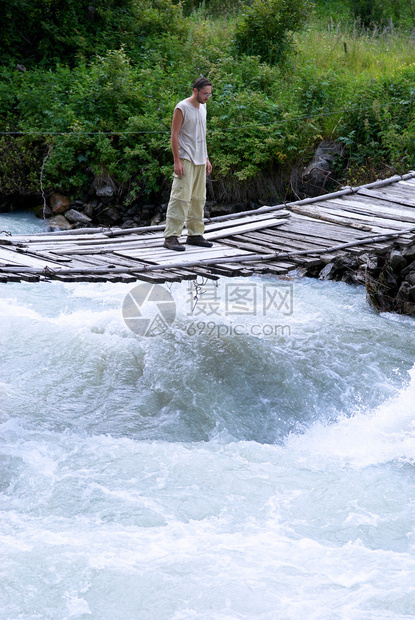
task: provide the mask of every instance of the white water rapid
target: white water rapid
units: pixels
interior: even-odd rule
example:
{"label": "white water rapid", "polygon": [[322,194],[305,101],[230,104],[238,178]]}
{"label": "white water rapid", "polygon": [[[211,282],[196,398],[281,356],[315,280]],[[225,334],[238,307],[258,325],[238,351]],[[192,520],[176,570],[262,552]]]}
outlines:
{"label": "white water rapid", "polygon": [[[0,620],[399,620],[415,618],[415,321],[407,317],[377,314],[367,305],[364,289],[340,283],[255,277],[247,279],[220,279],[218,289],[207,283],[193,309],[194,293],[186,282],[167,287],[177,309],[174,321],[160,336],[138,336],[127,327],[122,314],[123,301],[135,285],[115,284],[12,283],[0,285],[0,573]],[[21,232],[41,231],[41,224],[29,214],[0,214],[0,229]],[[266,292],[278,293],[278,303],[266,305]]]}

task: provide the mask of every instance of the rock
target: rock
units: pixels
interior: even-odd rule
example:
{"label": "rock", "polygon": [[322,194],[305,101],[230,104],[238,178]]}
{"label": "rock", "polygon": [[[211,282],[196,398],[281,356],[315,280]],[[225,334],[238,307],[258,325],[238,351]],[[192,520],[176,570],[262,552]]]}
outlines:
{"label": "rock", "polygon": [[65,216],[61,215],[56,215],[58,216],[51,217],[48,221],[48,226],[50,231],[63,230],[68,230],[72,229],[72,226]]}
{"label": "rock", "polygon": [[375,271],[378,266],[378,258],[375,256],[366,253],[357,258],[359,263],[360,263],[362,270],[371,271]]}
{"label": "rock", "polygon": [[159,212],[157,212],[152,218],[150,222],[150,225],[153,226],[157,225],[160,223],[161,219],[161,213]]}
{"label": "rock", "polygon": [[122,225],[121,226],[122,229],[134,228],[135,226],[135,224],[133,220],[129,219],[129,220],[124,221]]}
{"label": "rock", "polygon": [[83,213],[78,211],[74,209],[69,209],[65,214],[66,219],[70,222],[76,224],[80,223],[83,224],[88,224],[91,222],[91,218],[90,218]]}
{"label": "rock", "polygon": [[65,213],[70,207],[70,200],[68,197],[58,194],[53,194],[50,199],[50,204],[53,214],[56,215]]}
{"label": "rock", "polygon": [[117,208],[113,207],[105,207],[100,210],[98,217],[99,223],[106,224],[110,225],[115,223],[120,220],[121,216],[120,212]]}
{"label": "rock", "polygon": [[403,310],[404,314],[412,316],[413,315],[415,315],[415,304],[407,301],[408,302],[404,302],[403,306]]}
{"label": "rock", "polygon": [[83,212],[87,217],[92,218],[94,213],[94,208],[92,204],[91,203],[87,203],[84,207]]}
{"label": "rock", "polygon": [[333,277],[334,273],[337,269],[335,264],[334,262],[330,262],[321,270],[319,275],[319,279],[324,280],[330,279]]}
{"label": "rock", "polygon": [[408,299],[408,292],[411,285],[410,283],[404,281],[400,286],[399,291],[398,289],[398,294],[397,296],[402,299]]}
{"label": "rock", "polygon": [[20,64],[16,64],[15,69],[20,72],[26,72],[26,67],[24,65]]}
{"label": "rock", "polygon": [[109,175],[105,175],[103,176],[99,176],[95,177],[92,186],[96,196],[101,197],[109,198],[113,198],[116,192],[114,183]]}
{"label": "rock", "polygon": [[415,285],[408,287],[408,297],[409,301],[415,302]]}
{"label": "rock", "polygon": [[358,273],[353,274],[352,278],[352,282],[359,285],[365,285],[366,283],[366,277],[360,272],[356,272]]}
{"label": "rock", "polygon": [[34,208],[34,210],[35,216],[41,219],[46,218],[48,218],[52,216],[52,212],[51,208],[47,205],[45,205],[41,204]]}
{"label": "rock", "polygon": [[246,204],[241,202],[225,204],[220,204],[216,203],[209,208],[209,212],[211,217],[213,217],[232,214],[248,210]]}
{"label": "rock", "polygon": [[411,272],[405,277],[405,281],[409,283],[411,286],[415,285],[415,272]]}
{"label": "rock", "polygon": [[70,207],[78,211],[83,211],[85,206],[84,202],[80,200],[75,200]]}
{"label": "rock", "polygon": [[389,258],[390,265],[392,269],[395,273],[401,270],[407,265],[407,261],[400,252],[396,250],[392,250],[392,251]]}
{"label": "rock", "polygon": [[128,209],[126,213],[128,214],[126,215],[132,216],[136,215],[140,210],[139,206],[138,205],[134,205]]}
{"label": "rock", "polygon": [[402,251],[402,255],[407,259],[413,260],[415,257],[415,244],[404,248]]}
{"label": "rock", "polygon": [[343,146],[333,141],[327,140],[323,140],[316,149],[313,159],[302,174],[301,183],[308,196],[318,196],[325,190],[329,189],[332,178],[332,170],[334,161],[343,154]]}
{"label": "rock", "polygon": [[409,273],[415,271],[415,261],[412,261],[408,266],[404,268],[401,272],[402,277],[406,277]]}

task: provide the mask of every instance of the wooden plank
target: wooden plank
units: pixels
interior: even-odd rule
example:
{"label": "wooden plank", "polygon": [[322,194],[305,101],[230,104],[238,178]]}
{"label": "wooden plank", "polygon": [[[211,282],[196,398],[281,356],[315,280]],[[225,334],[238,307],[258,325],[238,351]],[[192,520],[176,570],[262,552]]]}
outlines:
{"label": "wooden plank", "polygon": [[315,249],[319,250],[334,245],[332,241],[326,239],[322,236],[319,238],[313,237],[309,238],[305,235],[300,235],[282,231],[279,233],[278,231],[266,230],[267,231],[256,232],[249,236],[252,238],[261,239],[265,241],[269,241],[271,247],[275,244],[281,245],[279,244],[293,243],[296,247],[304,249]]}
{"label": "wooden plank", "polygon": [[[228,228],[247,224],[251,222],[255,222],[259,223],[274,220],[279,221],[289,219],[292,214],[287,210],[274,213],[268,213],[258,214],[254,211],[252,211],[252,215],[241,218],[217,222],[209,222],[205,223],[205,233],[217,230],[230,229]],[[185,231],[187,235],[186,228]]]}
{"label": "wooden plank", "polygon": [[270,224],[270,221],[263,221],[253,222],[239,226],[224,229],[220,231],[209,232],[204,235],[208,240],[219,239],[229,236],[233,236],[247,232],[258,230],[272,226],[278,226],[286,224],[286,220],[278,220],[274,218],[273,224]]}
{"label": "wooden plank", "polygon": [[263,243],[268,252],[275,252],[284,249],[284,251],[297,250],[311,250],[315,252],[318,252],[331,245],[326,246],[321,243],[311,243],[283,237],[273,236],[268,233],[256,231],[249,235],[250,239]]}
{"label": "wooden plank", "polygon": [[47,267],[51,269],[59,269],[60,267],[59,263],[43,260],[37,257],[33,257],[27,254],[23,254],[15,251],[7,250],[3,248],[0,248],[0,263],[6,265],[8,264],[19,265],[26,267],[35,267],[43,269],[43,268]]}
{"label": "wooden plank", "polygon": [[138,258],[152,264],[165,265],[180,263],[185,267],[187,263],[197,261],[216,259],[225,259],[226,257],[235,256],[243,254],[249,255],[248,252],[234,248],[225,248],[222,246],[215,246],[211,248],[199,248],[195,246],[188,246],[185,252],[173,252],[165,248],[159,248],[157,252],[153,252],[150,256],[143,257],[139,250],[116,251],[115,254],[129,258]]}
{"label": "wooden plank", "polygon": [[356,193],[366,196],[379,198],[381,200],[388,200],[386,201],[404,205],[410,207],[415,207],[415,197],[406,199],[400,196],[395,193],[389,192],[387,194],[383,194],[381,191],[371,190],[366,189],[362,188]]}
{"label": "wooden plank", "polygon": [[353,194],[353,195],[345,197],[345,199],[334,199],[328,202],[336,203],[342,205],[342,204],[360,207],[369,210],[371,214],[377,213],[386,210],[395,213],[404,213],[411,217],[413,216],[414,212],[413,207],[408,207],[404,205],[373,197],[371,197],[359,194]]}
{"label": "wooden plank", "polygon": [[[347,214],[347,218],[352,222],[362,225],[370,226],[371,229],[377,228],[385,233],[388,232],[393,232],[401,230],[404,232],[405,228],[411,228],[397,225],[395,221],[384,219],[386,218],[377,218],[375,221],[372,216],[366,216],[341,208],[337,205],[328,203],[319,203],[318,205],[322,212],[323,212],[331,217],[338,217],[339,213],[343,215]],[[316,208],[314,204],[312,208]]]}
{"label": "wooden plank", "polygon": [[314,219],[301,214],[296,214],[283,230],[300,236],[303,234],[307,237],[313,237],[322,238],[336,242],[345,242],[350,241],[367,236],[367,232],[358,229],[341,226],[341,225]]}
{"label": "wooden plank", "polygon": [[[285,233],[285,227],[283,231],[273,231],[271,230],[263,231],[259,233],[255,233],[255,235],[272,234],[275,239],[281,238],[282,239],[287,239],[292,238],[297,244],[302,243],[308,243],[311,249],[317,245],[315,242],[311,243],[309,239],[305,235],[301,236],[291,236]],[[326,240],[322,234],[318,241],[318,245],[326,248],[331,247],[338,244],[339,242],[334,242],[331,240]],[[354,241],[367,237],[367,235],[363,236],[360,234],[354,236],[350,239],[342,241],[340,243]],[[390,246],[390,242],[380,242],[376,246],[378,250],[380,246],[381,247],[386,248]],[[358,249],[354,248],[354,252],[358,251]],[[306,245],[304,249],[307,249]]]}
{"label": "wooden plank", "polygon": [[351,211],[365,215],[369,217],[384,218],[391,220],[397,220],[401,222],[415,223],[415,211],[408,208],[404,211],[403,208],[394,208],[393,203],[389,203],[390,206],[377,205],[371,205],[359,203],[358,201],[340,201],[334,200],[329,202],[332,205],[338,205],[347,212]]}
{"label": "wooden plank", "polygon": [[340,214],[339,213],[335,214],[321,210],[319,211],[314,207],[293,205],[292,209],[294,213],[303,215],[314,219],[341,225],[347,228],[355,228],[359,230],[369,231],[373,230],[371,226],[354,221],[351,219],[347,219]]}
{"label": "wooden plank", "polygon": [[[155,248],[163,244],[163,237],[150,238],[144,237],[126,241],[124,238],[117,238],[116,243],[112,243],[112,240],[108,240],[104,247],[100,244],[94,245],[86,245],[81,248],[75,245],[56,248],[48,250],[59,255],[88,253],[88,254],[112,251],[117,254],[119,250],[124,253],[127,250],[138,248]],[[285,224],[287,219],[281,219],[274,216],[269,216],[266,218],[256,219],[243,224],[230,226],[205,233],[204,236],[209,240],[213,240],[220,239],[232,234],[237,234],[248,231],[257,230],[268,227],[272,221],[272,226],[277,226]]]}
{"label": "wooden plank", "polygon": [[258,254],[262,253],[266,254],[270,251],[263,244],[255,243],[250,240],[246,242],[244,237],[236,239],[228,238],[222,243],[229,247],[235,247],[253,254],[260,253]]}
{"label": "wooden plank", "polygon": [[394,199],[401,200],[415,200],[415,193],[413,189],[397,185],[399,184],[394,184],[389,186],[386,192],[384,189],[380,190],[380,191],[385,197],[390,196]]}

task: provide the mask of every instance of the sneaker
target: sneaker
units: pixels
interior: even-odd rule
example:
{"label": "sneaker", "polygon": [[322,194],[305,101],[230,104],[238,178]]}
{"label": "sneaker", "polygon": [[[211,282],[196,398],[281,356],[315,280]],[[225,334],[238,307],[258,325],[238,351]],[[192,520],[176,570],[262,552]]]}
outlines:
{"label": "sneaker", "polygon": [[164,247],[171,250],[180,251],[185,251],[185,248],[183,244],[182,244],[178,241],[178,237],[174,236],[170,236],[165,238],[163,246]]}
{"label": "sneaker", "polygon": [[186,242],[188,244],[202,247],[209,248],[213,246],[213,243],[212,243],[208,241],[201,235],[196,235],[194,236],[188,236]]}

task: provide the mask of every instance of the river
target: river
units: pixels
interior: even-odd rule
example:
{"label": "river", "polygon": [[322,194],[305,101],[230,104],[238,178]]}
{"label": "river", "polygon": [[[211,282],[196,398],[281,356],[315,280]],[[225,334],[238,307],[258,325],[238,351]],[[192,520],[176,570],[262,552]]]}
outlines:
{"label": "river", "polygon": [[[1,285],[0,467],[1,620],[243,620],[399,620],[415,617],[415,369],[414,319],[375,312],[367,304],[363,287],[308,279],[279,280],[260,276],[240,279],[221,278],[217,286],[203,281],[197,290],[186,282],[165,287],[174,302],[175,316],[168,328],[157,336],[136,335],[123,320],[123,304],[135,285],[103,283],[14,283]],[[1,214],[1,229],[16,233],[41,231],[41,223],[28,213]]]}

